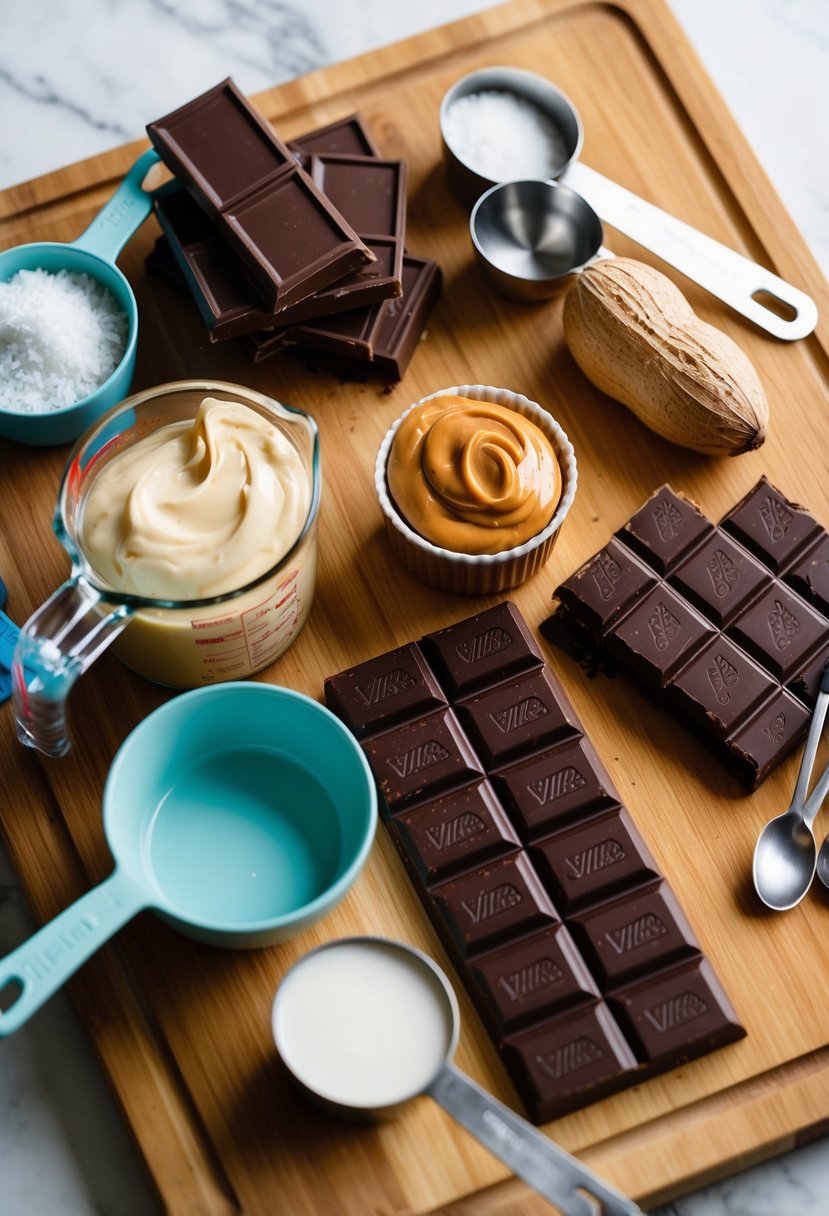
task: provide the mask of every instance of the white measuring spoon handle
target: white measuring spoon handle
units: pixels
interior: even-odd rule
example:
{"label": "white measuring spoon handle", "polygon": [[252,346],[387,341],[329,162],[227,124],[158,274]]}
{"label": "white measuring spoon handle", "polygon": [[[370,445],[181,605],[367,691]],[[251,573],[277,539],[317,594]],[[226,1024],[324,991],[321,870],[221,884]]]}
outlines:
{"label": "white measuring spoon handle", "polygon": [[641,1209],[632,1201],[601,1180],[577,1160],[474,1082],[451,1063],[447,1063],[427,1091],[453,1118],[540,1195],[551,1202],[565,1216],[595,1216],[597,1202],[604,1216],[642,1216]]}
{"label": "white measuring spoon handle", "polygon": [[15,1032],[43,1005],[100,946],[147,904],[146,894],[117,869],[109,878],[85,894],[0,961],[0,1038]]}
{"label": "white measuring spoon handle", "polygon": [[[578,192],[593,208],[602,220],[659,257],[675,269],[775,337],[787,341],[805,338],[815,329],[818,317],[816,305],[809,296],[766,269],[603,176],[582,163],[575,163],[559,181]],[[774,297],[795,312],[793,319],[784,319],[756,299],[762,292]]]}

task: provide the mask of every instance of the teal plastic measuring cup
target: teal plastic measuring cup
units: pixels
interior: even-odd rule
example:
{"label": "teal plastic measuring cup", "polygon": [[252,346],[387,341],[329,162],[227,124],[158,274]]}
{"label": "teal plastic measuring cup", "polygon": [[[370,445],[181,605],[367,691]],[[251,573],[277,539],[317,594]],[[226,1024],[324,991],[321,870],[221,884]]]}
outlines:
{"label": "teal plastic measuring cup", "polygon": [[115,262],[123,247],[149,214],[153,196],[141,187],[147,172],[160,160],[152,148],[138,158],[113,196],[81,235],[71,243],[40,242],[17,246],[0,253],[0,282],[6,282],[19,271],[41,269],[54,274],[63,269],[72,273],[86,273],[109,290],[127,317],[128,333],[125,351],[117,368],[95,392],[70,405],[50,410],[22,412],[0,406],[0,435],[19,442],[43,446],[74,441],[103,413],[127,395],[131,386],[135,368],[138,328],[138,308],[132,289]]}
{"label": "teal plastic measuring cup", "polygon": [[150,714],[125,740],[112,763],[103,794],[103,828],[116,864],[112,874],[0,961],[0,1038],[17,1030],[114,933],[143,909],[153,909],[183,934],[216,946],[247,948],[270,945],[297,935],[332,909],[354,883],[371,849],[377,819],[375,786],[366,759],[351,733],[321,704],[292,690],[251,681],[194,690],[179,696]]}

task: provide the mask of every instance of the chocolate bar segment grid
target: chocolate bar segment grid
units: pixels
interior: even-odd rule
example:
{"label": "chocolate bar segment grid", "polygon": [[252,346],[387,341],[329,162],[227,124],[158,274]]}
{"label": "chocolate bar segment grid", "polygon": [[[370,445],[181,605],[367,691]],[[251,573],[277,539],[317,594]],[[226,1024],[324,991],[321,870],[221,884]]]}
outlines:
{"label": "chocolate bar segment grid", "polygon": [[543,659],[515,605],[506,602],[325,680],[326,702],[360,739],[379,788],[382,814],[424,906],[446,946],[532,1119],[541,1123],[742,1037],[744,1032],[670,888],[612,784],[561,685]]}
{"label": "chocolate bar segment grid", "polygon": [[804,736],[829,650],[829,534],[804,508],[792,503],[763,477],[717,527],[687,499],[663,485],[600,551],[555,590],[561,606],[555,620],[583,632],[592,647],[614,659],[652,699],[666,707],[704,742],[750,788],[754,789]]}
{"label": "chocolate bar segment grid", "polygon": [[282,143],[229,78],[172,113],[147,125],[147,133],[158,153],[217,226],[221,236],[232,245],[266,305],[276,312],[299,302],[374,258],[348,223],[320,191],[287,146]]}

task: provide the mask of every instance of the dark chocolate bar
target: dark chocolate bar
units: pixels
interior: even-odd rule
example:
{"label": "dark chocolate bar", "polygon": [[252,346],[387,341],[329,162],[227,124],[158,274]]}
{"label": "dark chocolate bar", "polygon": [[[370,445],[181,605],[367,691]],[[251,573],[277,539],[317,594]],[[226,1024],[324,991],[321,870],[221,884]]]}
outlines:
{"label": "dark chocolate bar", "polygon": [[276,331],[316,317],[353,309],[355,302],[364,304],[389,298],[401,291],[402,242],[395,237],[369,236],[364,240],[375,260],[309,297],[276,313],[267,308],[243,272],[236,253],[223,238],[218,228],[183,188],[158,195],[155,201],[156,215],[213,340],[218,341],[265,330]]}
{"label": "dark chocolate bar", "polygon": [[359,738],[376,778],[383,816],[424,905],[445,944],[533,1120],[548,1120],[741,1038],[745,1033],[682,911],[589,741],[562,687],[542,657],[516,607],[507,602],[325,680],[326,702]]}
{"label": "dark chocolate bar", "polygon": [[346,374],[371,372],[389,381],[401,379],[422,336],[441,291],[442,277],[436,262],[406,254],[403,260],[402,280],[403,290],[401,297],[366,308],[292,327],[287,331],[270,334],[266,332],[250,335],[245,339],[256,363],[292,344],[336,357],[339,361],[338,368]]}
{"label": "dark chocolate bar", "polygon": [[804,736],[829,648],[829,534],[816,520],[762,478],[717,527],[691,502],[664,485],[596,554],[557,589],[557,622],[577,626],[600,651],[615,659],[637,684],[698,735],[748,787],[754,789]]}
{"label": "dark chocolate bar", "polygon": [[148,134],[160,156],[218,226],[220,234],[235,249],[267,307],[276,312],[302,300],[374,259],[352,227],[327,199],[285,146],[229,79],[170,114],[146,126]]}

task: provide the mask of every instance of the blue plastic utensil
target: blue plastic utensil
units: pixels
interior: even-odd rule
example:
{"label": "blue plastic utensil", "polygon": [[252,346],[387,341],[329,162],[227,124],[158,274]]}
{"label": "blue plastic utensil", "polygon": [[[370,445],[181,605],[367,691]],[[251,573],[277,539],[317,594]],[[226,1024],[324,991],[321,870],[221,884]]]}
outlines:
{"label": "blue plastic utensil", "polygon": [[7,594],[5,583],[0,577],[0,702],[7,700],[11,694],[11,671],[13,652],[19,633],[19,628],[2,610],[6,602]]}
{"label": "blue plastic utensil", "polygon": [[112,763],[103,794],[103,829],[116,862],[114,872],[0,962],[0,1038],[17,1030],[96,950],[139,911],[151,908],[184,934],[217,946],[249,948],[273,944],[298,934],[329,911],[351,887],[370,851],[377,819],[375,785],[361,748],[339,720],[316,701],[285,688],[249,682],[196,689],[168,702],[148,716],[126,739]]}
{"label": "blue plastic utensil", "polygon": [[71,405],[49,410],[22,412],[0,407],[0,435],[19,442],[37,445],[51,445],[75,440],[104,412],[128,394],[134,374],[138,331],[138,308],[131,286],[114,263],[126,243],[150,213],[153,196],[141,188],[148,171],[160,160],[152,148],[138,158],[113,196],[83,233],[72,243],[40,242],[14,247],[0,254],[0,283],[22,270],[43,269],[53,274],[61,270],[90,275],[110,291],[128,318],[127,344],[121,362],[109,378],[93,393]]}

